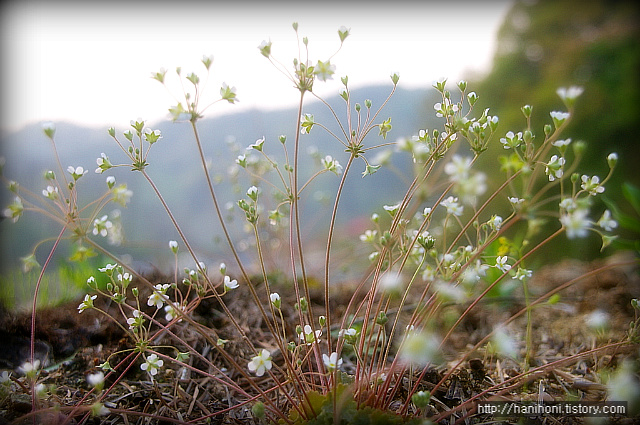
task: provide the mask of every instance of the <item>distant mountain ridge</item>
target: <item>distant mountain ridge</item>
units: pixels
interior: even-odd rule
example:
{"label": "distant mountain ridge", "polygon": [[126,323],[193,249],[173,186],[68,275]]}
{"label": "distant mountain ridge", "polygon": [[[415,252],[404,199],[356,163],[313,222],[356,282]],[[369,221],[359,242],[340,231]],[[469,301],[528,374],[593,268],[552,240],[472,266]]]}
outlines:
{"label": "distant mountain ridge", "polygon": [[[119,183],[126,183],[135,194],[127,208],[121,208],[127,241],[142,241],[154,251],[164,251],[168,239],[177,239],[177,235],[156,197],[143,177],[122,168],[113,169],[103,175],[94,174],[96,160],[103,151],[114,164],[126,162],[126,157],[107,133],[107,128],[91,128],[60,122],[56,126],[55,139],[63,167],[81,165],[91,172],[80,181],[79,191],[86,196],[84,204],[105,191],[105,176],[114,175]],[[185,231],[200,249],[209,250],[221,233],[214,214],[189,124],[162,121],[149,126],[162,130],[163,137],[151,150],[147,171],[160,189]],[[231,152],[229,141],[234,139],[243,149],[265,136],[265,151],[280,163],[284,161],[278,137],[286,134],[289,156],[293,154],[297,111],[293,108],[270,111],[250,110],[200,120],[198,126],[206,157],[212,162],[211,173],[216,180],[223,180],[215,188],[221,205],[233,205],[245,194],[228,183],[228,170],[240,152]],[[30,125],[19,131],[1,136],[1,154],[7,159],[3,175],[37,194],[47,186],[42,174],[49,169],[59,173],[50,143],[39,125]],[[360,178],[365,164],[359,160],[351,171],[343,196],[339,217],[342,224],[378,209],[383,205],[398,202],[405,184],[392,173],[383,169],[365,179]],[[373,131],[366,139],[367,147],[392,142],[401,137],[410,137],[422,128],[432,128],[435,123],[431,107],[440,97],[434,89],[408,90],[399,88],[374,122],[391,117],[393,127],[386,140]],[[0,241],[2,245],[4,265],[15,264],[18,258],[27,254],[37,240],[57,234],[59,230],[56,224],[32,212],[26,212],[16,225],[6,221],[0,224]],[[312,171],[313,163],[308,159],[307,149],[313,145],[322,156],[331,155],[344,164],[347,158],[344,147],[316,125],[310,134],[301,136],[301,181],[305,180]],[[360,88],[351,92],[351,107],[360,102],[365,117],[364,99],[372,100],[372,112],[377,111],[393,88],[389,85]],[[333,116],[324,104],[309,97],[303,112],[313,114],[316,121],[327,125],[336,134],[341,134]],[[323,229],[332,204],[317,204],[314,197],[309,196],[311,219],[308,231],[312,234]],[[334,196],[339,179],[332,174],[323,176],[306,191],[318,198]],[[326,99],[346,126],[345,102],[337,95]],[[403,169],[410,163],[408,155],[399,155],[393,159],[395,168]],[[127,122],[115,128],[119,140],[125,140],[121,133],[130,128]],[[11,200],[11,194],[6,190],[1,191],[2,208]],[[119,206],[107,206],[105,214]],[[366,156],[370,160],[377,155],[374,151]],[[124,246],[123,252],[131,251],[132,246]]]}

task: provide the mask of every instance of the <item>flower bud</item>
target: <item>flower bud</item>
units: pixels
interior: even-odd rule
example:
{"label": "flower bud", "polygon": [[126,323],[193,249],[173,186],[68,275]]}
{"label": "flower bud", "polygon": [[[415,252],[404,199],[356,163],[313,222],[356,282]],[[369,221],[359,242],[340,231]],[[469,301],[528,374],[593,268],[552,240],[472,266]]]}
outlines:
{"label": "flower bud", "polygon": [[613,169],[616,165],[618,160],[618,156],[617,153],[612,153],[608,155],[607,160],[610,169]]}

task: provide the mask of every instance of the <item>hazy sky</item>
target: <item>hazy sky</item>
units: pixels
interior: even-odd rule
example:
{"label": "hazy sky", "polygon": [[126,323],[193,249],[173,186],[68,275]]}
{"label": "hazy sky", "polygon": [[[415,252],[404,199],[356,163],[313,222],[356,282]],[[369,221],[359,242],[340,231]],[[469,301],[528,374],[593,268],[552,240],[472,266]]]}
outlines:
{"label": "hazy sky", "polygon": [[510,1],[451,1],[443,2],[319,2],[234,2],[229,5],[199,2],[109,2],[8,1],[1,5],[2,103],[1,127],[12,131],[28,123],[48,121],[72,121],[80,124],[121,127],[138,117],[150,120],[163,119],[175,101],[159,83],[148,77],[163,66],[170,80],[175,80],[175,67],[182,66],[184,76],[193,70],[204,79],[206,74],[200,60],[204,54],[215,56],[207,87],[211,96],[217,96],[221,82],[236,86],[240,104],[217,104],[207,111],[208,115],[227,113],[250,107],[275,108],[294,104],[297,96],[289,81],[260,54],[257,47],[263,40],[272,40],[272,55],[289,67],[297,54],[296,39],[291,24],[298,21],[300,36],[309,36],[310,61],[325,60],[339,47],[337,29],[343,25],[351,29],[351,35],[332,62],[337,67],[334,81],[316,83],[314,90],[323,96],[334,94],[341,88],[340,77],[348,74],[351,87],[374,83],[390,83],[389,75],[395,71],[400,72],[400,87],[428,87],[438,77],[449,77],[451,81],[476,73],[487,72],[494,51],[496,33],[510,5]]}

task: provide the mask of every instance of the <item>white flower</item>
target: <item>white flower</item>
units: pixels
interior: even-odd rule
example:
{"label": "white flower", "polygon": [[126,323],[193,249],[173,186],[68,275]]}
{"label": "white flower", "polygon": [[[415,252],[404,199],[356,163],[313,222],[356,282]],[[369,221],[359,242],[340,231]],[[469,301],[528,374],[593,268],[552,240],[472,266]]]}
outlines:
{"label": "white flower", "polygon": [[573,140],[570,138],[563,140],[558,140],[552,143],[554,146],[559,148],[560,149],[566,148],[571,142]]}
{"label": "white flower", "polygon": [[471,168],[472,159],[469,157],[463,157],[459,155],[453,155],[451,161],[445,165],[444,169],[445,173],[449,175],[452,181],[458,181],[463,180],[468,178],[469,172]]}
{"label": "white flower", "polygon": [[77,180],[84,175],[87,174],[88,170],[84,170],[83,166],[79,166],[75,168],[72,166],[68,166],[67,170],[75,180]]}
{"label": "white flower", "polygon": [[503,328],[497,328],[494,332],[492,339],[498,353],[503,356],[514,358],[518,358],[518,353],[517,346],[515,342],[508,334]]}
{"label": "white flower", "polygon": [[566,112],[563,112],[553,111],[549,113],[553,121],[556,128],[560,127],[570,116],[570,113]]}
{"label": "white flower", "polygon": [[503,221],[502,217],[497,215],[494,215],[488,222],[489,226],[494,230],[499,231],[502,225]]}
{"label": "white flower", "polygon": [[230,86],[225,82],[224,81],[221,87],[220,92],[221,99],[226,100],[230,103],[232,104],[240,100],[237,97],[237,90],[235,86]]}
{"label": "white flower", "polygon": [[[169,322],[179,315],[175,311],[179,310],[183,311],[184,309],[177,303],[170,303],[164,307],[165,315],[165,319],[168,323]],[[182,321],[182,319],[179,319],[178,322]]]}
{"label": "white flower", "polygon": [[377,230],[366,230],[365,233],[360,235],[359,238],[362,242],[370,243],[374,242],[377,235]]}
{"label": "white flower", "polygon": [[431,364],[436,364],[440,363],[442,356],[439,348],[441,341],[437,336],[423,331],[419,332],[412,328],[407,330],[407,335],[400,349],[399,355],[401,359],[415,366],[425,366]]}
{"label": "white flower", "polygon": [[97,297],[97,295],[89,296],[90,295],[86,294],[83,301],[78,307],[79,313],[81,313],[86,309],[92,308],[93,306],[93,302]]}
{"label": "white flower", "polygon": [[158,373],[158,369],[163,366],[163,360],[158,358],[157,354],[151,354],[146,358],[146,362],[141,365],[141,369],[148,372],[152,377]]}
{"label": "white flower", "polygon": [[101,157],[97,158],[96,161],[98,168],[95,169],[95,173],[102,173],[108,169],[112,168],[112,165],[109,160],[105,153],[101,153]]}
{"label": "white flower", "polygon": [[558,157],[557,155],[553,155],[550,159],[549,163],[547,163],[545,171],[548,176],[549,181],[553,181],[557,178],[561,178],[563,175],[563,166],[565,163],[565,157]]}
{"label": "white flower", "polygon": [[163,305],[169,298],[166,294],[166,290],[167,291],[171,285],[169,284],[158,284],[154,286],[155,290],[153,292],[149,297],[147,303],[148,306],[153,306],[155,305],[157,309],[160,309]]}
{"label": "white flower", "polygon": [[463,207],[458,204],[458,198],[454,198],[453,196],[449,196],[449,197],[441,202],[441,205],[444,206],[447,210],[447,214],[449,214],[457,216],[461,216],[463,212]]}
{"label": "white flower", "polygon": [[571,106],[577,97],[578,97],[583,93],[584,89],[578,86],[570,86],[568,89],[563,87],[557,89],[556,94],[568,105],[566,106]]}
{"label": "white flower", "polygon": [[134,330],[139,327],[143,324],[144,320],[139,310],[136,309],[132,311],[133,317],[127,319],[127,324],[129,325],[129,329]]}
{"label": "white flower", "polygon": [[310,325],[305,325],[303,330],[304,331],[299,334],[300,339],[308,345],[312,344],[313,343],[322,336],[322,332],[321,330],[317,330],[314,332]]}
{"label": "white flower", "polygon": [[275,308],[279,309],[281,305],[281,298],[279,294],[274,292],[270,294],[270,301],[273,305]]}
{"label": "white flower", "polygon": [[573,212],[565,214],[560,217],[560,221],[562,225],[566,228],[567,233],[567,237],[571,239],[578,237],[584,237],[587,235],[587,231],[591,223],[587,217],[588,212],[582,209],[578,209]]}
{"label": "white flower", "polygon": [[172,241],[169,241],[169,247],[170,249],[174,254],[177,253],[178,249],[178,245],[177,241],[174,240],[170,240]]}
{"label": "white flower", "polygon": [[253,357],[248,364],[249,371],[254,372],[258,376],[263,376],[266,371],[272,369],[272,361],[269,350],[262,349],[259,355]]}
{"label": "white flower", "polygon": [[322,164],[325,169],[334,173],[339,176],[343,168],[338,161],[333,159],[332,156],[328,155],[326,157],[321,160]]}
{"label": "white flower", "polygon": [[118,265],[116,264],[106,264],[104,268],[100,268],[98,269],[99,271],[107,274],[110,275],[114,272],[112,271],[118,267]]}
{"label": "white flower", "polygon": [[333,75],[335,72],[336,67],[330,63],[330,59],[325,62],[318,60],[318,61],[314,69],[314,75],[321,81],[325,81],[333,79]]}
{"label": "white flower", "polygon": [[532,270],[524,269],[519,267],[515,275],[516,279],[523,281],[526,279],[531,277],[532,275]]}
{"label": "white flower", "polygon": [[590,177],[586,175],[582,175],[581,179],[582,181],[581,188],[589,192],[590,195],[594,196],[605,191],[605,189],[600,183],[599,176],[594,176]]}
{"label": "white flower", "polygon": [[58,198],[59,194],[58,187],[53,187],[55,186],[48,185],[47,188],[42,191],[43,196],[44,196],[52,200],[54,200]]}
{"label": "white flower", "polygon": [[609,210],[605,210],[603,214],[599,220],[598,219],[597,225],[607,231],[611,231],[615,228],[617,227],[618,223],[614,220],[611,218],[611,214]]}
{"label": "white flower", "polygon": [[511,265],[508,264],[508,257],[506,256],[498,256],[496,259],[496,263],[495,267],[502,271],[503,272],[507,272],[511,269]]}
{"label": "white flower", "polygon": [[86,378],[89,385],[93,386],[91,387],[96,387],[100,386],[101,387],[104,383],[104,379],[105,377],[103,372],[100,371],[94,374],[88,374]]}
{"label": "white flower", "polygon": [[500,139],[500,141],[503,145],[504,149],[516,148],[522,143],[523,139],[523,133],[519,131],[516,135],[511,131],[507,132],[505,137]]}
{"label": "white flower", "polygon": [[357,336],[355,335],[359,332],[352,328],[348,328],[350,329],[340,329],[339,333],[338,331],[338,336],[343,337],[343,338],[349,336]]}
{"label": "white flower", "polygon": [[113,224],[112,222],[108,220],[108,215],[104,215],[100,218],[94,220],[94,226],[92,234],[96,235],[100,234],[99,235],[103,237],[106,237],[108,233],[108,230],[112,228]]}
{"label": "white flower", "polygon": [[384,205],[383,208],[386,212],[387,211],[393,218],[399,209],[400,205],[400,203],[399,202],[398,204],[392,205]]}
{"label": "white flower", "polygon": [[229,276],[225,275],[224,278],[224,285],[225,291],[236,289],[239,285],[235,279],[231,280],[231,278]]}
{"label": "white flower", "polygon": [[516,207],[521,204],[524,203],[525,200],[521,198],[515,197],[508,197],[509,202],[515,207]]}
{"label": "white flower", "polygon": [[379,284],[380,290],[386,293],[393,294],[399,293],[402,289],[403,283],[402,279],[399,273],[392,271],[388,271],[381,276],[379,280]]}
{"label": "white flower", "polygon": [[34,375],[40,368],[40,360],[36,359],[33,363],[29,362],[28,361],[22,364],[19,368],[20,371],[26,375]]}
{"label": "white flower", "polygon": [[559,204],[559,207],[564,210],[568,212],[572,212],[577,209],[577,205],[574,199],[572,198],[563,198]]}
{"label": "white flower", "polygon": [[338,355],[337,352],[332,352],[330,356],[326,355],[328,354],[323,354],[323,361],[325,366],[329,372],[330,372],[341,366],[343,362],[342,358],[338,359]]}
{"label": "white flower", "polygon": [[602,332],[606,330],[609,326],[610,318],[609,314],[601,310],[595,310],[587,316],[585,320],[587,326],[591,329],[596,332]]}
{"label": "white flower", "polygon": [[254,201],[256,201],[259,192],[257,187],[255,186],[251,186],[247,191],[247,196]]}
{"label": "white flower", "polygon": [[128,190],[126,184],[122,184],[117,187],[113,189],[112,197],[114,201],[124,206],[128,203],[133,194],[132,190]]}

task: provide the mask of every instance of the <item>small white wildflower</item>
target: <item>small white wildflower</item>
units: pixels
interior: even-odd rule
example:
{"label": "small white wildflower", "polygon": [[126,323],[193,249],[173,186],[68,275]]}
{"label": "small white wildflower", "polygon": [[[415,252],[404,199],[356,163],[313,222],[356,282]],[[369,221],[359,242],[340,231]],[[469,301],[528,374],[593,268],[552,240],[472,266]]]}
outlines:
{"label": "small white wildflower", "polygon": [[53,187],[55,186],[48,185],[47,188],[42,191],[43,196],[44,196],[52,200],[54,200],[58,199],[59,195],[58,187]]}
{"label": "small white wildflower", "polygon": [[467,298],[465,292],[460,286],[456,286],[452,284],[441,281],[439,281],[434,285],[434,289],[438,296],[440,300],[447,302],[460,303],[464,302]]}
{"label": "small white wildflower", "polygon": [[375,242],[377,235],[377,230],[366,230],[364,233],[359,236],[359,239],[363,242],[367,243],[371,243]]}
{"label": "small white wildflower", "polygon": [[325,366],[329,372],[331,372],[342,365],[343,361],[341,357],[338,360],[338,356],[337,352],[332,352],[329,357],[327,354],[323,354],[323,361]]}
{"label": "small white wildflower", "polygon": [[451,161],[445,165],[444,169],[445,173],[450,176],[451,181],[460,181],[468,178],[471,169],[472,159],[469,157],[463,157],[459,155],[453,155]]}
{"label": "small white wildflower", "polygon": [[281,298],[279,294],[274,292],[270,294],[270,301],[272,304],[276,309],[280,309],[281,305]]}
{"label": "small white wildflower", "polygon": [[597,225],[607,231],[611,231],[615,228],[617,227],[618,223],[614,220],[611,218],[611,214],[609,210],[605,210],[603,214],[599,220],[598,219]]}
{"label": "small white wildflower", "polygon": [[402,289],[403,285],[403,281],[399,273],[392,271],[388,271],[383,274],[380,278],[379,283],[380,290],[386,293],[391,294],[398,294]]}
{"label": "small white wildflower", "polygon": [[79,166],[74,168],[73,166],[68,166],[67,170],[76,181],[81,177],[86,174],[87,174],[88,170],[84,170],[83,166]]}
{"label": "small white wildflower", "polygon": [[499,231],[501,228],[503,221],[502,217],[497,215],[493,215],[491,219],[488,222],[489,226],[494,230]]}
{"label": "small white wildflower", "polygon": [[511,265],[508,264],[508,257],[506,256],[498,256],[496,259],[496,263],[495,267],[502,271],[503,272],[507,272],[511,269]]}
{"label": "small white wildflower", "polygon": [[255,186],[251,186],[247,191],[247,195],[251,200],[256,201],[258,196],[259,191],[257,187]]}
{"label": "small white wildflower", "polygon": [[449,196],[449,197],[441,202],[441,205],[447,209],[447,214],[453,215],[456,216],[461,216],[463,212],[463,207],[458,204],[458,198],[454,198],[453,196]]}
{"label": "small white wildflower", "polygon": [[521,198],[515,197],[508,197],[509,202],[516,207],[523,203],[524,203],[525,200]]}
{"label": "small white wildflower", "polygon": [[600,184],[600,180],[598,176],[594,176],[590,177],[586,175],[582,175],[581,179],[582,181],[581,188],[589,192],[590,195],[594,196],[605,191],[605,188]]}
{"label": "small white wildflower", "polygon": [[553,155],[550,160],[546,165],[545,171],[549,179],[549,181],[553,181],[557,178],[561,178],[563,175],[563,166],[565,163],[565,157],[558,157],[557,155]]}
{"label": "small white wildflower", "polygon": [[588,212],[582,209],[578,209],[570,213],[568,213],[561,216],[560,219],[561,224],[566,228],[567,233],[567,237],[571,239],[578,237],[586,237],[588,228],[591,224],[587,217]]}
{"label": "small white wildflower", "polygon": [[350,328],[346,329],[341,329],[339,332],[338,336],[344,338],[345,342],[353,345],[356,342],[357,330],[353,328]]}
{"label": "small white wildflower", "polygon": [[514,135],[513,131],[507,132],[505,137],[501,138],[500,141],[505,149],[515,148],[519,146],[523,141],[523,134],[521,131]]}
{"label": "small white wildflower", "polygon": [[609,326],[610,322],[610,316],[605,312],[601,310],[595,310],[587,316],[585,320],[587,327],[596,332],[601,333],[607,330]]}
{"label": "small white wildflower", "polygon": [[89,296],[87,293],[84,298],[83,302],[80,303],[78,307],[79,313],[81,313],[85,310],[93,307],[93,302],[97,297],[97,295]]}
{"label": "small white wildflower", "polygon": [[[168,322],[172,321],[174,318],[178,316],[177,310],[179,310],[183,311],[184,309],[177,303],[170,303],[164,307],[165,315],[165,320]],[[182,319],[179,319],[178,322],[182,321]]]}
{"label": "small white wildflower", "polygon": [[127,319],[127,321],[126,321],[129,326],[129,330],[134,330],[143,325],[144,319],[139,310],[136,309],[132,311],[133,317]]}
{"label": "small white wildflower", "polygon": [[169,243],[169,247],[170,249],[174,254],[177,253],[178,249],[178,245],[177,241],[173,240],[170,240]]}
{"label": "small white wildflower", "polygon": [[24,363],[19,367],[19,371],[28,376],[35,376],[35,374],[40,368],[40,360],[36,359],[33,363],[29,362],[28,361]]}
{"label": "small white wildflower", "polygon": [[560,127],[570,116],[570,113],[566,112],[552,111],[550,114],[556,128]]}
{"label": "small white wildflower", "polygon": [[532,270],[525,269],[519,267],[516,273],[515,278],[522,281],[532,276]]}
{"label": "small white wildflower", "polygon": [[265,349],[262,349],[259,355],[253,357],[248,364],[248,368],[250,372],[255,372],[256,376],[263,376],[267,370],[271,370],[272,366],[272,361],[271,356],[269,351]]}
{"label": "small white wildflower", "polygon": [[395,216],[398,211],[400,207],[400,203],[393,205],[384,205],[383,208],[386,211],[393,217]]}
{"label": "small white wildflower", "polygon": [[146,362],[141,365],[141,369],[148,372],[152,377],[156,375],[158,371],[164,364],[163,360],[158,358],[158,357],[155,353],[150,355],[146,357]]}
{"label": "small white wildflower", "polygon": [[113,272],[118,266],[117,264],[108,264],[103,268],[102,268],[97,269],[101,272],[105,273],[110,276],[111,276]]}
{"label": "small white wildflower", "polygon": [[305,343],[308,345],[312,344],[322,336],[322,331],[320,330],[313,331],[313,330],[310,325],[305,325],[303,330],[304,331],[299,334],[299,338]]}
{"label": "small white wildflower", "polygon": [[104,381],[105,377],[103,372],[100,371],[94,374],[88,374],[86,378],[89,385],[96,388],[96,389],[100,388],[101,389],[104,384]]}
{"label": "small white wildflower", "polygon": [[425,366],[431,364],[439,364],[443,358],[439,348],[441,341],[436,335],[423,331],[419,332],[413,329],[407,331],[407,335],[400,349],[399,354],[401,359],[415,366]]}
{"label": "small white wildflower", "polygon": [[166,294],[167,291],[171,285],[169,284],[158,284],[154,286],[155,290],[153,292],[149,297],[147,303],[148,306],[154,306],[159,310],[169,298]]}
{"label": "small white wildflower", "polygon": [[560,209],[564,210],[568,212],[572,212],[576,210],[577,208],[577,204],[573,198],[563,198],[559,204]]}
{"label": "small white wildflower", "polygon": [[108,215],[103,215],[100,219],[95,219],[93,224],[94,226],[92,233],[95,235],[99,235],[105,238],[108,234],[108,230],[113,227],[113,223],[108,220]]}
{"label": "small white wildflower", "polygon": [[229,291],[238,288],[239,284],[238,284],[237,280],[233,279],[233,281],[229,276],[225,275],[224,278],[224,285],[225,291]]}
{"label": "small white wildflower", "polygon": [[497,353],[503,356],[513,358],[518,358],[518,353],[517,346],[514,340],[508,334],[503,328],[497,328],[494,332],[492,339],[496,349]]}

